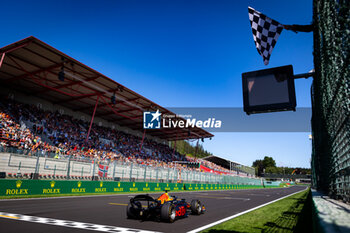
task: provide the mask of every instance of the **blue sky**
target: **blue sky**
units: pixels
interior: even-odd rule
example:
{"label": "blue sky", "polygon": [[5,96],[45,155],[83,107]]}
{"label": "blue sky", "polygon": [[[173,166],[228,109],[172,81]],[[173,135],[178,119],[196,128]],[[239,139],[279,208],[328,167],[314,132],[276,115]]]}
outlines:
{"label": "blue sky", "polygon": [[[1,47],[31,35],[36,37],[120,83],[165,107],[242,107],[241,73],[249,71],[291,64],[294,68],[294,73],[305,73],[313,68],[312,44],[312,33],[295,33],[284,30],[281,35],[273,52],[268,66],[264,66],[262,59],[255,49],[246,7],[250,6],[284,24],[309,24],[312,20],[312,0],[261,1],[203,0],[199,1],[189,0],[185,1],[173,0],[153,1],[149,0],[89,1],[59,1],[7,1],[2,3],[2,34],[0,42]],[[217,155],[248,165],[256,159],[271,155],[276,160],[278,165],[310,167],[311,148],[307,133],[216,133],[213,140],[204,142],[205,149]],[[298,107],[311,107],[310,93],[311,79],[307,80],[296,80],[296,93]]]}

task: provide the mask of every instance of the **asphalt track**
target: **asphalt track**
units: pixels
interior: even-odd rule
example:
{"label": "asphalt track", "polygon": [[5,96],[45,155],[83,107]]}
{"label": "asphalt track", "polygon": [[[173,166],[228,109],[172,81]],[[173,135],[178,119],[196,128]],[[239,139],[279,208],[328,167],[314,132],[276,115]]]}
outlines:
{"label": "asphalt track", "polygon": [[[188,218],[180,219],[173,223],[166,223],[154,221],[143,221],[126,219],[126,204],[133,195],[94,196],[84,197],[51,198],[39,199],[5,200],[0,200],[0,212],[14,214],[64,220],[75,222],[96,224],[126,228],[134,232],[137,230],[144,230],[162,232],[186,232],[247,210],[299,191],[305,189],[305,187],[295,186],[287,188],[260,189],[250,190],[207,191],[199,192],[171,193],[179,198],[185,198],[188,202],[192,199],[200,199],[205,206],[207,210],[205,214],[200,216],[190,215]],[[60,232],[95,232],[87,229],[79,229],[66,226],[60,226],[35,222],[22,221],[8,215],[0,215],[0,232],[24,232],[28,233],[47,232],[51,233]],[[124,231],[112,230],[106,232],[122,232]],[[151,194],[155,197],[160,194]]]}

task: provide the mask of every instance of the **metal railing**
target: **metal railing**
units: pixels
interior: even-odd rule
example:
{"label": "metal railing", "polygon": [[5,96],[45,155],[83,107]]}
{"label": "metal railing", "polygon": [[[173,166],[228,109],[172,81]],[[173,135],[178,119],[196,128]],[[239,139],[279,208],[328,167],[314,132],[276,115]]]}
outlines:
{"label": "metal railing", "polygon": [[[0,153],[0,172],[6,172],[8,178],[24,178],[31,179],[35,178],[42,179],[76,179],[85,180],[100,179],[122,181],[167,182],[208,183],[228,184],[261,185],[261,179],[226,175],[221,175],[205,172],[201,172],[193,170],[159,167],[148,166],[134,163],[125,163],[118,161],[102,161],[79,158],[58,156],[54,157],[39,152],[39,153],[28,154]],[[100,164],[108,167],[105,177],[100,177],[98,173]]]}

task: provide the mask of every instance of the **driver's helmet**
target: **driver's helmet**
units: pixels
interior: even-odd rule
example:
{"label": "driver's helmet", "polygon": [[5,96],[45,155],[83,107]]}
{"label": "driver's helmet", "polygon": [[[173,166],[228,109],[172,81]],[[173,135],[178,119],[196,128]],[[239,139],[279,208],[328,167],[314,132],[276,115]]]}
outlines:
{"label": "driver's helmet", "polygon": [[165,204],[163,203],[173,200],[173,198],[171,198],[167,192],[166,190],[165,193],[164,193],[159,197],[156,199],[162,203],[160,204]]}

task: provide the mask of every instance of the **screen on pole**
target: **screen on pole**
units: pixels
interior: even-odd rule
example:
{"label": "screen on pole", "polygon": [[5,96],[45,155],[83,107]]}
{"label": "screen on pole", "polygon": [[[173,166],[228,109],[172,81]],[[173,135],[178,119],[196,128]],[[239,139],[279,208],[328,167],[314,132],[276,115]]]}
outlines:
{"label": "screen on pole", "polygon": [[243,73],[242,76],[244,111],[248,114],[261,113],[292,110],[295,111],[296,103],[294,82],[293,67],[289,65],[274,68]]}

